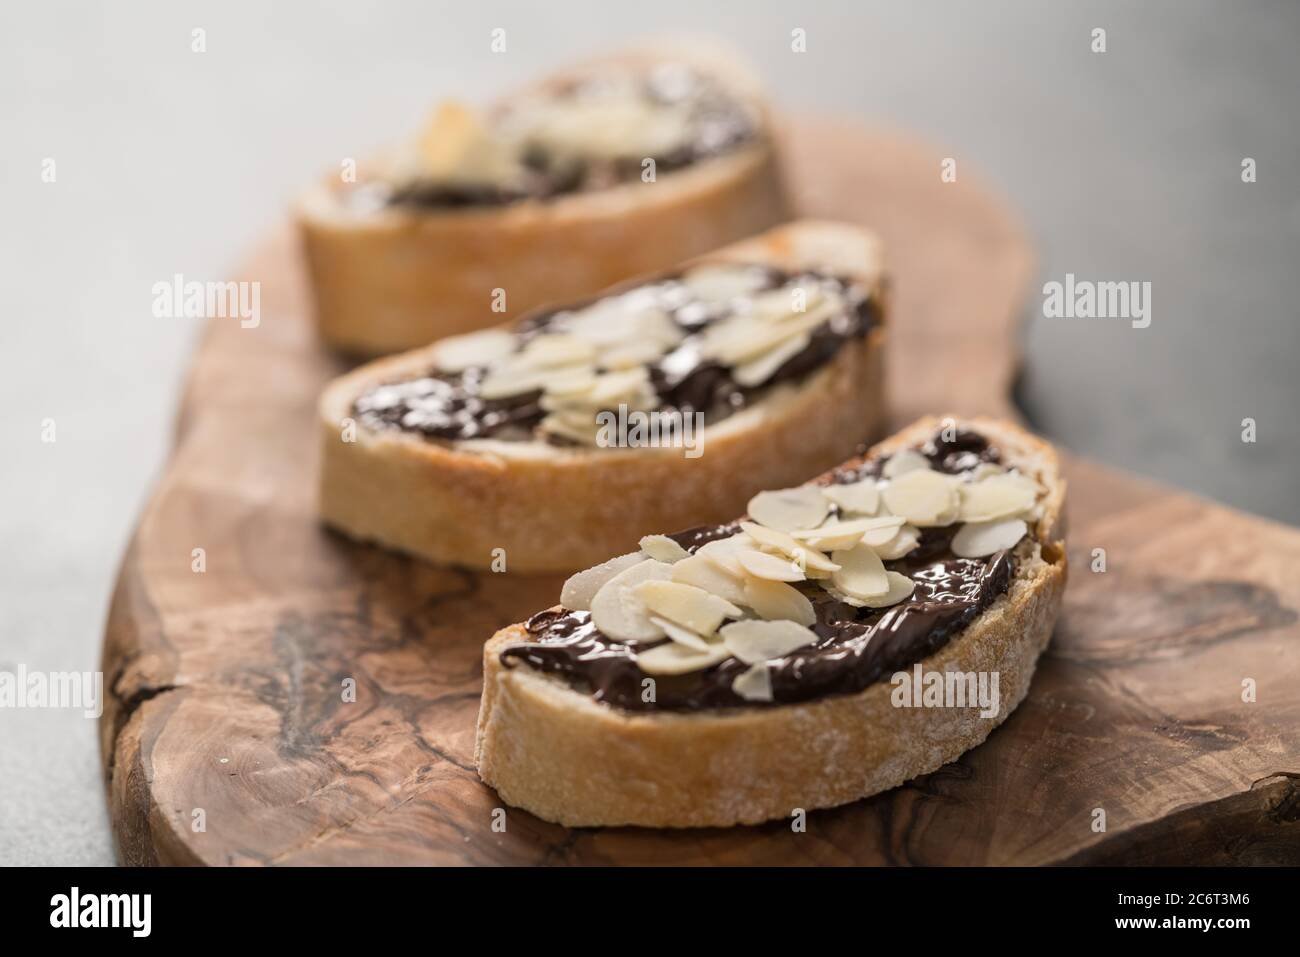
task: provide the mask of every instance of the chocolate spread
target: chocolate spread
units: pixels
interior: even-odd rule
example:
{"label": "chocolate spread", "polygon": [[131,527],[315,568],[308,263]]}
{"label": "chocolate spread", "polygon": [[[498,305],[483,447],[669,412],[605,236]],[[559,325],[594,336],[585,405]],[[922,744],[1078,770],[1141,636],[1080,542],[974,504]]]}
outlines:
{"label": "chocolate spread", "polygon": [[[861,338],[880,321],[880,304],[861,287],[845,279],[808,272],[789,273],[763,266],[748,266],[764,278],[759,292],[796,280],[819,283],[845,300],[845,310],[831,317],[811,334],[809,344],[756,387],[742,387],[735,381],[729,368],[701,356],[699,340],[692,335],[732,314],[726,305],[698,300],[675,275],[636,288],[639,295],[668,314],[687,336],[679,345],[647,366],[662,412],[702,413],[708,426],[749,405],[778,383],[800,380],[829,362],[847,340]],[[443,440],[490,438],[531,441],[534,429],[546,415],[540,404],[540,390],[503,399],[485,400],[477,392],[487,369],[473,367],[459,374],[430,369],[424,376],[373,386],[354,402],[354,412],[361,424],[370,430],[396,428]],[[562,328],[566,316],[590,302],[536,315],[514,327],[521,346],[534,336]]]}
{"label": "chocolate spread", "polygon": [[[1015,559],[1005,550],[984,559],[960,559],[951,552],[951,539],[959,526],[923,529],[919,546],[903,558],[885,562],[886,568],[905,574],[916,582],[913,594],[903,602],[884,609],[860,608],[841,602],[813,582],[802,586],[816,613],[817,643],[768,664],[775,705],[857,692],[935,653],[1009,589]],[[636,663],[636,653],[660,643],[626,644],[609,640],[594,627],[587,611],[547,610],[533,616],[526,625],[530,641],[506,647],[500,655],[504,665],[522,662],[541,671],[561,675],[594,698],[630,711],[685,711],[708,708],[769,706],[741,698],[732,690],[732,681],[749,666],[733,658],[689,675],[655,677],[655,702],[642,700],[644,675]],[[919,449],[937,470],[956,475],[983,462],[999,462],[999,454],[981,435],[963,429],[946,441],[940,434]],[[671,536],[691,553],[708,542],[738,533],[738,523],[693,529]],[[847,483],[878,474],[888,456],[835,472],[832,482]]]}

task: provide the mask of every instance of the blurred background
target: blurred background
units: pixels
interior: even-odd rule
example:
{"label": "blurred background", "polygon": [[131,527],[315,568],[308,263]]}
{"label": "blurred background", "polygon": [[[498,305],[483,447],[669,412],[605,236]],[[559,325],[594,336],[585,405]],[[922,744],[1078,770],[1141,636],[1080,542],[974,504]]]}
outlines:
{"label": "blurred background", "polygon": [[[780,108],[839,113],[868,124],[907,128],[982,177],[1020,210],[1041,257],[1025,333],[1026,370],[1018,397],[1031,425],[1075,451],[1282,521],[1300,524],[1300,339],[1296,286],[1300,255],[1300,133],[1295,104],[1300,87],[1300,5],[1293,2],[999,3],[731,2],[218,2],[64,3],[6,2],[0,13],[0,298],[7,306],[0,339],[0,669],[94,669],[113,576],[137,514],[167,455],[176,399],[201,322],[151,316],[152,283],[173,276],[222,278],[261,234],[279,223],[294,192],[323,169],[413,130],[442,95],[484,101],[555,64],[648,34],[700,32],[731,43],[760,70]],[[112,864],[94,723],[71,711],[0,711],[0,863]],[[1140,332],[1121,322],[1044,320],[1041,282],[1065,276],[1152,282],[1153,324]],[[788,41],[795,26],[807,30],[808,53],[792,56]],[[508,54],[488,52],[492,28],[507,28]],[[1106,28],[1108,53],[1089,53],[1092,28]],[[1241,183],[1242,157],[1258,161],[1258,183]],[[1239,441],[1244,417],[1258,421],[1258,443]],[[206,30],[207,52],[190,52],[192,29]],[[41,442],[42,420],[56,420],[57,443]],[[40,181],[44,159],[56,159],[57,183]]]}

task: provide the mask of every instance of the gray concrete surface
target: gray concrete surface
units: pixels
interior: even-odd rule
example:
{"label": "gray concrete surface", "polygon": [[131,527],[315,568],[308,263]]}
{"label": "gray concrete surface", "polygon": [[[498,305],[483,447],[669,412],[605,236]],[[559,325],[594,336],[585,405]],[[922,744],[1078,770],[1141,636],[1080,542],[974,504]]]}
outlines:
{"label": "gray concrete surface", "polygon": [[[1143,331],[1118,322],[1033,319],[1028,328],[1023,402],[1037,427],[1076,450],[1285,521],[1300,522],[1300,375],[1295,287],[1300,256],[1300,140],[1294,107],[1300,83],[1300,6],[1293,3],[740,3],[456,3],[156,2],[131,4],[7,3],[0,10],[0,299],[7,309],[0,330],[0,670],[94,668],[113,573],[137,512],[165,457],[174,406],[197,323],[152,318],[150,285],[173,274],[219,279],[307,179],[343,155],[359,155],[421,121],[435,96],[465,90],[484,98],[565,59],[640,35],[695,30],[729,39],[757,64],[782,104],[911,128],[986,177],[1021,209],[1040,247],[1044,277],[1151,281],[1154,321]],[[113,862],[99,779],[94,723],[70,711],[0,711],[0,864]],[[1243,185],[1238,174],[1242,156],[1258,160],[1258,183]],[[508,53],[489,53],[488,31],[507,28]],[[1259,443],[1242,445],[1239,421],[1257,419]],[[1091,28],[1107,29],[1108,53],[1089,52]],[[807,29],[808,53],[789,52],[792,28]],[[207,30],[207,53],[191,53],[191,29]],[[56,159],[57,182],[41,182],[41,162]],[[55,420],[57,442],[41,442],[43,420]]]}

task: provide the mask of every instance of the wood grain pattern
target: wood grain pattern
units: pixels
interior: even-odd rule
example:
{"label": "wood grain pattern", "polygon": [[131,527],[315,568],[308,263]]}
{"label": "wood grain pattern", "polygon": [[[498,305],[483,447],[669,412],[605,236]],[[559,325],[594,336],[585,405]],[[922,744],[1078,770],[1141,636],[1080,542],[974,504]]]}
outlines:
{"label": "wood grain pattern", "polygon": [[[255,331],[216,319],[198,352],[179,419],[175,452],[125,557],[107,628],[103,666],[111,693],[101,729],[110,807],[122,861],[133,864],[588,863],[1300,863],[1299,532],[1071,458],[1071,578],[1064,615],[1027,701],[987,743],[933,774],[869,801],[810,816],[806,834],[779,822],[756,828],[664,833],[637,829],[566,830],[511,809],[504,834],[491,829],[497,795],[480,784],[471,764],[482,642],[496,629],[555,601],[558,579],[476,575],[407,561],[326,533],[315,521],[316,436],[311,414],[320,385],[342,368],[312,340],[296,253],[286,230],[256,254],[243,277],[263,282],[263,320]],[[963,170],[959,184],[940,184],[937,156],[924,147],[824,120],[801,120],[790,133],[791,170],[804,212],[871,224],[886,237],[897,292],[890,387],[899,423],[929,411],[1006,414],[1015,365],[1015,323],[1034,263],[1018,224]],[[1089,571],[1093,548],[1106,549],[1108,571]],[[1240,700],[1244,678],[1258,682],[1258,703]],[[193,548],[206,551],[206,573],[191,571]],[[356,703],[340,700],[346,678],[357,681]],[[1107,830],[1092,831],[1093,808],[1106,810]]]}

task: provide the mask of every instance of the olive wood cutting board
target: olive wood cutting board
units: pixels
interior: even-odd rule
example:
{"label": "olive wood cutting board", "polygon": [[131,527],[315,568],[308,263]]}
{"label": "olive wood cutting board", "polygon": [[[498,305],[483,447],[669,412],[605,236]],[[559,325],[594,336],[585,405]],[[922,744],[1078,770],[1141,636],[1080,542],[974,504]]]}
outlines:
{"label": "olive wood cutting board", "polygon": [[[303,273],[290,229],[268,239],[239,277],[262,282],[262,323],[246,330],[235,320],[211,320],[189,376],[173,453],[122,562],[102,653],[108,696],[100,733],[108,796],[120,858],[128,864],[793,864],[1300,863],[1300,532],[1069,457],[1070,579],[1061,620],[1026,701],[987,742],[941,770],[864,802],[810,814],[801,832],[786,822],[719,830],[565,829],[509,808],[501,831],[497,795],[478,781],[472,761],[483,643],[495,630],[556,602],[561,578],[482,574],[432,566],[346,541],[315,521],[318,443],[313,407],[322,384],[345,368],[314,341]],[[896,425],[928,412],[1011,414],[1018,320],[1034,277],[1034,258],[1016,219],[962,168],[957,183],[941,183],[939,156],[921,145],[831,121],[804,119],[787,131],[790,177],[802,213],[868,224],[885,238],[895,294],[888,372]],[[343,682],[355,679],[356,702],[343,702]],[[1106,571],[1094,571],[1093,549],[1105,549]],[[1243,701],[1244,680],[1254,679],[1256,701]],[[205,571],[192,570],[195,548],[204,549]]]}

